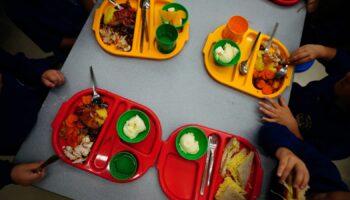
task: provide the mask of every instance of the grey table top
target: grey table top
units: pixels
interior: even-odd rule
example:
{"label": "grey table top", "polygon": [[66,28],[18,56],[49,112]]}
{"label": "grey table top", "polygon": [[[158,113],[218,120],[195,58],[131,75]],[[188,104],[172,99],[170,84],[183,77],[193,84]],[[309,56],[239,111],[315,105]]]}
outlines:
{"label": "grey table top", "polygon": [[[218,83],[209,76],[204,66],[202,51],[207,35],[223,24],[233,15],[241,15],[248,19],[250,28],[270,34],[276,21],[280,24],[275,37],[281,41],[291,52],[299,46],[306,11],[296,12],[304,4],[300,2],[296,6],[287,7],[281,7],[267,0],[196,0],[190,1],[178,0],[186,6],[190,14],[190,27],[189,40],[181,52],[176,57],[166,60],[151,60],[116,56],[106,53],[98,44],[91,28],[93,16],[93,11],[86,23],[62,69],[67,81],[62,87],[51,90],[39,114],[37,123],[29,136],[23,144],[15,160],[19,162],[28,162],[47,158],[54,152],[51,142],[51,124],[61,104],[77,92],[90,86],[89,66],[93,64],[98,86],[124,97],[142,104],[153,110],[159,118],[162,126],[162,140],[166,140],[172,131],[183,125],[193,123],[199,124],[212,128],[242,136],[247,139],[261,150],[257,145],[257,132],[261,124],[257,105],[258,99]],[[118,184],[71,166],[61,161],[51,165],[48,169],[46,178],[35,186],[75,199],[163,199],[167,198],[160,188],[157,171],[154,166],[140,178],[135,181],[124,184]],[[260,154],[264,173],[264,181],[260,198],[263,199],[266,192],[268,178],[275,163],[272,159]],[[282,94],[289,99],[290,87]]]}

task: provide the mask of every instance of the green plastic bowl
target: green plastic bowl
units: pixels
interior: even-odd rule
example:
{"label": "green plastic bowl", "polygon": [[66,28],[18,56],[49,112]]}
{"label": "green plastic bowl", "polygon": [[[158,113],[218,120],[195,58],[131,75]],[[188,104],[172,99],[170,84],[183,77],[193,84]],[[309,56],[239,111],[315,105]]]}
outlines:
{"label": "green plastic bowl", "polygon": [[135,173],[137,169],[138,165],[137,161],[134,155],[128,152],[119,152],[113,156],[109,163],[109,169],[112,176],[118,180],[126,180],[134,176]]}
{"label": "green plastic bowl", "polygon": [[[188,160],[196,160],[200,158],[207,152],[208,144],[208,139],[204,132],[199,128],[194,126],[190,126],[181,130],[178,134],[176,138],[176,148],[179,154],[184,158]],[[186,153],[181,149],[180,144],[180,138],[185,134],[190,132],[193,133],[196,141],[198,141],[199,146],[199,150],[196,154],[192,154]]]}
{"label": "green plastic bowl", "polygon": [[[150,122],[148,116],[143,112],[139,110],[129,110],[125,112],[124,112],[118,119],[116,128],[119,136],[123,141],[130,143],[136,143],[141,141],[145,139],[147,136],[150,130]],[[136,138],[132,139],[131,139],[124,133],[123,128],[127,120],[131,119],[131,118],[135,116],[137,115],[144,121],[146,128],[147,129],[138,134]]]}
{"label": "green plastic bowl", "polygon": [[[178,30],[182,29],[184,27],[188,20],[189,15],[187,9],[182,5],[178,3],[167,3],[169,4],[164,5],[162,9],[163,10],[167,11],[169,10],[167,9],[172,7],[176,10],[174,11],[183,10],[186,14],[186,18],[182,20],[182,25],[180,26],[175,26]],[[162,23],[166,23],[162,17],[161,16]]]}
{"label": "green plastic bowl", "polygon": [[[241,51],[239,46],[234,42],[231,40],[225,39],[217,41],[213,46],[212,51],[212,52],[214,59],[217,64],[221,66],[232,66],[236,64],[237,64],[240,59],[241,55]],[[226,43],[228,43],[232,46],[238,49],[238,52],[236,56],[228,63],[224,63],[218,59],[217,58],[215,55],[215,49],[216,49],[221,46],[223,48]]]}

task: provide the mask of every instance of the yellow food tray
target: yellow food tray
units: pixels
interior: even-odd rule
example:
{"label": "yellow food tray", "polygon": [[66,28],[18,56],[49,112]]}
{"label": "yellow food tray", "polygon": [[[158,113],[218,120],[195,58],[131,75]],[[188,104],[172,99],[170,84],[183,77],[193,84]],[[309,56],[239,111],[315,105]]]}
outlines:
{"label": "yellow food tray", "polygon": [[[258,33],[257,31],[250,29],[245,33],[241,42],[239,45],[241,52],[241,57],[239,61],[236,65],[232,66],[219,66],[215,61],[213,57],[212,50],[213,45],[218,41],[222,39],[221,33],[225,26],[226,25],[222,25],[213,32],[209,34],[206,42],[203,49],[204,59],[205,66],[207,70],[211,77],[220,83],[236,89],[256,97],[261,98],[267,96],[272,98],[278,96],[289,86],[291,82],[294,69],[294,65],[289,65],[287,73],[283,79],[282,86],[275,92],[271,94],[267,95],[263,94],[261,90],[256,88],[253,84],[253,73],[254,71],[257,53],[259,49],[261,43],[269,40],[269,36],[265,34],[261,34],[254,51],[251,56],[248,62],[248,73],[245,75],[241,75],[239,71],[239,66],[242,61],[246,60],[249,54],[251,48],[256,37]],[[286,58],[289,58],[289,53],[286,47],[277,39],[273,39],[273,44],[278,46],[282,56]]]}
{"label": "yellow food tray", "polygon": [[[101,4],[99,8],[96,9],[92,28],[95,33],[96,40],[103,49],[108,52],[115,55],[134,57],[146,58],[151,59],[167,59],[172,57],[176,55],[181,51],[189,37],[189,29],[190,21],[188,20],[183,29],[179,32],[176,47],[172,52],[168,54],[164,54],[157,50],[156,35],[156,30],[158,26],[162,23],[159,10],[160,11],[164,5],[172,2],[172,0],[150,0],[150,7],[146,15],[148,28],[149,38],[149,42],[147,42],[145,36],[143,43],[143,51],[142,53],[140,47],[142,28],[142,17],[141,13],[140,0],[129,0],[130,4],[132,8],[136,9],[136,19],[131,51],[125,52],[116,48],[114,44],[108,45],[103,42],[99,33],[101,19],[102,19],[104,11],[110,4],[108,0],[104,0]],[[126,2],[126,0],[118,0],[117,2],[121,4]]]}

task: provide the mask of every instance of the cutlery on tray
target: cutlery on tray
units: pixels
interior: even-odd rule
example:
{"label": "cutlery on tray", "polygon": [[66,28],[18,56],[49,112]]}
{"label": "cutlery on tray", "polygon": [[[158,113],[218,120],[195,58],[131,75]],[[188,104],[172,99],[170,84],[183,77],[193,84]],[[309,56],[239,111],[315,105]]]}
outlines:
{"label": "cutlery on tray", "polygon": [[209,138],[209,148],[208,148],[210,151],[210,155],[209,168],[208,177],[207,186],[211,185],[210,184],[212,171],[213,169],[213,165],[215,158],[214,160],[216,145],[217,147],[218,136],[216,135],[211,135]]}
{"label": "cutlery on tray", "polygon": [[149,10],[150,5],[150,1],[148,0],[140,0],[140,5],[142,13],[142,21],[141,34],[140,49],[142,53],[143,51],[143,45],[144,35],[146,35],[146,40],[148,43],[149,39],[148,28],[147,22],[147,18],[146,16],[148,8]]}
{"label": "cutlery on tray", "polygon": [[274,27],[273,31],[271,35],[267,45],[265,49],[264,50],[265,53],[268,53],[269,51],[269,49],[272,43],[273,38],[277,30],[279,24],[277,21]]}
{"label": "cutlery on tray", "polygon": [[206,159],[205,168],[202,177],[202,181],[200,191],[200,195],[203,195],[204,193],[205,187],[210,185],[212,171],[213,169],[213,165],[215,158],[214,159],[215,154],[215,150],[217,145],[218,137],[215,135],[211,135],[210,137],[209,135],[208,147],[206,157],[207,155]]}
{"label": "cutlery on tray", "polygon": [[[207,149],[206,160],[205,166],[202,177],[202,181],[200,191],[200,195],[203,195],[204,194],[205,186],[206,186],[207,174],[209,164],[210,156],[210,150],[209,148]],[[210,137],[209,138],[210,140]]]}
{"label": "cutlery on tray", "polygon": [[92,81],[92,89],[93,91],[92,102],[96,104],[101,104],[101,97],[96,91],[96,83],[94,73],[92,66],[90,66],[90,74]]}
{"label": "cutlery on tray", "polygon": [[261,32],[259,32],[255,39],[248,55],[247,59],[241,62],[240,67],[239,65],[239,70],[242,75],[243,75],[247,74],[248,70],[248,64],[247,66],[250,57],[254,51],[256,45],[259,38],[261,34]]}
{"label": "cutlery on tray", "polygon": [[110,3],[117,7],[118,12],[119,11],[125,8],[123,8],[123,7],[118,4],[115,0],[109,0]]}

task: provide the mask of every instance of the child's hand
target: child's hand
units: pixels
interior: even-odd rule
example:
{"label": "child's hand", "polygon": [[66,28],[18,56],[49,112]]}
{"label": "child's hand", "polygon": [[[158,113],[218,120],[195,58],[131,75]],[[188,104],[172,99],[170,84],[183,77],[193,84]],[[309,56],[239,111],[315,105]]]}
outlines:
{"label": "child's hand", "polygon": [[45,175],[45,170],[39,171],[40,172],[35,172],[35,170],[43,163],[41,162],[36,162],[38,163],[19,164],[14,167],[11,172],[11,177],[13,181],[17,184],[25,186],[30,185],[33,183],[40,181]]}
{"label": "child's hand", "polygon": [[272,122],[280,124],[285,126],[300,139],[304,139],[303,138],[300,133],[299,130],[297,122],[286,103],[284,98],[280,96],[279,99],[279,103],[268,97],[265,97],[265,101],[266,99],[270,104],[270,105],[263,102],[259,102],[260,108],[259,107],[260,112],[264,114],[265,116],[261,118],[263,121],[268,122]]}
{"label": "child's hand", "polygon": [[298,158],[294,153],[287,148],[283,147],[281,147],[277,149],[276,153],[276,157],[279,161],[279,165],[277,171],[277,176],[281,178],[279,179],[284,182],[293,169],[296,175],[294,181],[293,187],[301,189],[305,188],[308,184],[309,180],[309,173],[307,168],[303,161]]}
{"label": "child's hand", "polygon": [[294,51],[288,59],[289,63],[294,64],[300,64],[305,63],[312,60],[317,59],[327,60],[328,61],[334,58],[336,54],[336,49],[329,47],[328,47],[321,45],[312,44],[308,44],[298,48],[298,49]]}
{"label": "child's hand", "polygon": [[289,57],[288,61],[293,64],[300,64],[305,63],[312,60],[316,59],[321,58],[324,50],[323,51],[324,46],[320,45],[308,44],[298,48],[298,49],[291,53],[290,57]]}
{"label": "child's hand", "polygon": [[55,70],[51,69],[46,71],[42,74],[41,79],[43,83],[46,87],[53,88],[62,85],[64,82],[64,77],[63,73],[58,70]]}
{"label": "child's hand", "polygon": [[318,6],[319,0],[307,0],[306,5],[307,11],[308,13],[312,13],[315,12]]}

